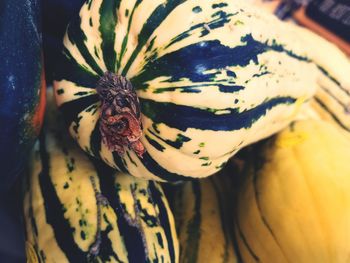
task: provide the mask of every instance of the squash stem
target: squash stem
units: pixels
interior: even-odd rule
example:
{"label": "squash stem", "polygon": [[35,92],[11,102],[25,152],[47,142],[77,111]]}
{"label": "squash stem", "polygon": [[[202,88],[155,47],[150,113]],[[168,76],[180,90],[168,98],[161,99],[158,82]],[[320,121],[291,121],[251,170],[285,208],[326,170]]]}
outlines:
{"label": "squash stem", "polygon": [[130,148],[141,158],[146,149],[141,142],[140,139],[142,135],[142,126],[139,100],[131,83],[127,78],[107,71],[99,80],[96,87],[97,92],[101,101],[101,108],[99,125],[103,143],[107,146],[109,150],[117,152],[120,156],[124,154],[126,148]]}

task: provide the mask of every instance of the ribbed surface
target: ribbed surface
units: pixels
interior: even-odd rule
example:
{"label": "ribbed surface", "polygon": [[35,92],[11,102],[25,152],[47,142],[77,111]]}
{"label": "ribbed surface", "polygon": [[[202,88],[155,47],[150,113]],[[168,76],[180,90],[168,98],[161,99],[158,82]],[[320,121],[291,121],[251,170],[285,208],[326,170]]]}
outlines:
{"label": "ribbed surface", "polygon": [[[296,116],[302,103],[308,100],[319,86],[319,79],[324,77],[344,89],[349,87],[349,81],[346,76],[350,69],[350,65],[345,55],[329,43],[305,30],[281,22],[271,15],[245,5],[244,1],[145,1],[129,1],[91,0],[83,6],[79,15],[69,25],[64,42],[64,55],[59,64],[55,85],[57,101],[64,114],[72,135],[83,149],[92,155],[100,158],[112,167],[127,171],[134,176],[167,181],[175,181],[189,177],[205,177],[218,171],[228,159],[244,146],[271,135],[286,126]],[[130,150],[122,157],[110,152],[102,142],[98,126],[100,104],[95,89],[96,82],[107,70],[126,76],[132,83],[140,100],[144,135],[141,140],[147,152],[142,159]]]}

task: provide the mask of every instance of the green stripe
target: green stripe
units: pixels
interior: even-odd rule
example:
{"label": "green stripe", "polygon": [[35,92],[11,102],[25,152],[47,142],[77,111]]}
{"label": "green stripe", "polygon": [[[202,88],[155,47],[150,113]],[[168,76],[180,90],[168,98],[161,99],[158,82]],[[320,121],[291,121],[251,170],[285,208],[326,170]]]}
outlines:
{"label": "green stripe", "polygon": [[93,156],[100,159],[101,157],[100,153],[101,151],[101,142],[102,138],[101,137],[100,126],[100,122],[97,122],[91,134],[90,139],[90,145],[91,151],[93,154]]}
{"label": "green stripe", "polygon": [[102,76],[104,73],[98,65],[90,53],[85,44],[87,37],[80,27],[81,23],[81,19],[79,15],[76,15],[72,20],[68,27],[67,31],[67,35],[69,39],[72,44],[76,45],[86,62],[98,75]]}
{"label": "green stripe", "polygon": [[72,56],[68,49],[64,48],[62,53],[59,59],[59,65],[54,73],[54,77],[56,81],[65,80],[75,83],[78,86],[89,88],[95,88],[96,82],[98,81],[99,77],[77,62]]}
{"label": "green stripe", "polygon": [[117,1],[113,0],[103,0],[101,6],[99,10],[100,16],[100,25],[99,30],[101,34],[102,41],[101,46],[103,57],[107,70],[112,72],[116,72],[116,57],[117,55],[114,48],[115,38],[116,37],[115,30],[117,23],[117,17],[116,13],[118,8],[120,4],[120,0]]}
{"label": "green stripe", "polygon": [[195,199],[195,204],[193,216],[189,222],[187,226],[187,235],[188,237],[186,241],[186,246],[183,251],[185,255],[184,256],[185,262],[197,262],[198,259],[199,245],[201,233],[201,226],[200,228],[201,222],[201,189],[200,185],[198,181],[191,182],[192,186],[193,195],[195,196],[194,201]]}
{"label": "green stripe", "polygon": [[330,74],[326,69],[314,62],[317,66],[320,71],[321,71],[323,75],[327,77],[327,78],[333,82],[349,95],[350,95],[350,92],[346,89],[341,86],[340,82],[331,75]]}
{"label": "green stripe", "polygon": [[342,101],[340,101],[338,97],[332,93],[331,92],[329,89],[326,89],[328,88],[321,85],[321,89],[325,92],[340,105],[343,107],[344,112],[346,111],[347,107],[346,103],[345,105]]}
{"label": "green stripe", "polygon": [[226,213],[229,211],[225,209],[224,204],[225,201],[220,190],[213,177],[209,178],[209,179],[213,187],[216,194],[219,207],[221,224],[221,229],[225,239],[224,250],[224,254],[222,260],[223,263],[228,262],[229,258],[229,250],[230,238],[229,233],[231,233],[231,229],[229,229],[228,216],[227,218]]}
{"label": "green stripe", "polygon": [[265,162],[265,158],[261,156],[257,156],[259,155],[257,154],[253,157],[253,161],[251,164],[253,167],[253,173],[252,186],[253,188],[256,205],[257,208],[260,215],[261,220],[263,224],[267,229],[273,239],[280,250],[286,261],[288,262],[288,257],[279,242],[271,226],[268,222],[266,217],[264,215],[262,208],[260,204],[260,197],[258,188],[257,184],[259,171],[262,167],[261,168],[262,161],[263,163]]}
{"label": "green stripe", "polygon": [[176,7],[186,1],[183,0],[172,0],[158,6],[152,13],[143,26],[138,36],[138,44],[132,54],[122,72],[122,75],[125,76],[134,61],[141,50],[145,45],[149,39],[152,34],[159,26],[165,19]]}
{"label": "green stripe", "polygon": [[133,18],[134,13],[136,9],[139,5],[141,2],[141,0],[138,0],[135,4],[129,17],[128,25],[127,30],[127,32],[123,40],[121,48],[121,53],[120,51],[119,58],[117,64],[117,69],[121,68],[120,67],[121,62],[123,57],[126,52],[126,48],[128,40],[129,32],[130,34],[130,29]]}
{"label": "green stripe", "polygon": [[322,109],[329,113],[329,114],[336,123],[341,127],[347,131],[349,131],[350,133],[350,128],[346,126],[343,123],[327,106],[326,104],[321,101],[321,100],[316,97],[314,98],[316,102],[317,102]]}
{"label": "green stripe", "polygon": [[46,223],[52,227],[54,237],[58,246],[67,258],[69,262],[85,262],[86,258],[86,254],[78,245],[75,241],[73,235],[75,229],[65,217],[64,214],[64,204],[62,204],[51,177],[52,177],[51,162],[52,162],[50,153],[47,148],[46,143],[46,138],[44,132],[40,136],[40,155],[42,167],[39,177],[39,186],[44,201],[43,208],[43,212],[45,213]]}
{"label": "green stripe", "polygon": [[238,222],[238,220],[237,219],[236,229],[237,227],[238,236],[241,240],[243,244],[247,250],[249,254],[254,260],[256,262],[260,262],[260,261],[259,257],[255,254],[248,242],[242,231]]}

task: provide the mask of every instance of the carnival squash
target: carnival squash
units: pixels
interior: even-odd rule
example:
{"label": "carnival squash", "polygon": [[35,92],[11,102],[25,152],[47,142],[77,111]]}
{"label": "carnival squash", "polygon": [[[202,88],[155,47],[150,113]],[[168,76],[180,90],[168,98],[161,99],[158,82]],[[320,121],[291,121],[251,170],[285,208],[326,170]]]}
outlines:
{"label": "carnival squash", "polygon": [[349,246],[350,238],[350,168],[349,162],[350,150],[350,141],[348,135],[337,127],[322,121],[305,120],[295,123],[262,146],[252,151],[252,158],[246,168],[246,181],[239,194],[235,230],[240,252],[244,262],[292,262],[305,263],[316,262],[320,263],[349,262],[350,258],[350,250]]}
{"label": "carnival squash", "polygon": [[71,135],[86,152],[113,167],[139,177],[164,181],[174,181],[196,177],[205,177],[219,171],[231,156],[243,147],[273,134],[286,126],[293,120],[301,105],[311,97],[317,88],[319,76],[325,76],[341,86],[350,86],[347,76],[350,69],[350,62],[336,47],[306,30],[280,21],[272,15],[246,4],[244,0],[228,1],[207,0],[171,1],[89,0],[69,25],[65,36],[62,59],[58,61],[54,87],[58,106],[63,113]]}
{"label": "carnival squash", "polygon": [[83,151],[71,141],[59,127],[61,123],[58,116],[49,111],[47,115],[52,119],[47,122],[47,129],[34,150],[31,162],[31,168],[25,188],[24,210],[26,227],[26,236],[27,256],[29,263],[46,262],[72,263],[84,262],[178,262],[178,245],[173,216],[166,199],[160,186],[155,182],[138,179],[126,174],[116,174],[114,169],[98,162],[90,161]]}

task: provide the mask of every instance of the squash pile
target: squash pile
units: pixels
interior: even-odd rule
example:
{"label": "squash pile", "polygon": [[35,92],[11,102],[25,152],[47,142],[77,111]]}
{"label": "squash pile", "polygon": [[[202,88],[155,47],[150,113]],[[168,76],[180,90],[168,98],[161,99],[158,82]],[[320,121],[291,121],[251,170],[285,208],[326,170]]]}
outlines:
{"label": "squash pile", "polygon": [[116,174],[114,170],[97,161],[89,159],[62,130],[63,125],[61,117],[52,103],[52,95],[46,115],[46,127],[33,151],[31,163],[30,175],[26,184],[24,204],[24,210],[26,221],[26,240],[28,262],[178,262],[178,242],[172,213],[160,185],[156,182],[148,181],[135,178],[123,173]]}
{"label": "squash pile", "polygon": [[44,130],[33,150],[24,190],[27,260],[31,262],[176,262],[186,263],[205,262],[349,262],[350,215],[350,165],[347,161],[350,155],[350,61],[337,47],[310,32],[295,25],[284,23],[244,1],[190,0],[184,1],[88,0],[68,26],[63,45],[62,57],[57,61],[53,91],[49,90]]}

